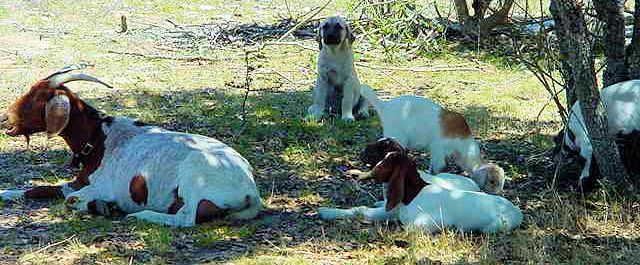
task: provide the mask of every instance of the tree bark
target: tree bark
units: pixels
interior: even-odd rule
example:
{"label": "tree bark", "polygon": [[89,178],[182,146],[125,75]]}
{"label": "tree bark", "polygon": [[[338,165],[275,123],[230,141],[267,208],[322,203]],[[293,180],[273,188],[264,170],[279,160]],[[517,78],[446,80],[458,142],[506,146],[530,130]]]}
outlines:
{"label": "tree bark", "polygon": [[473,0],[472,5],[475,14],[472,17],[469,13],[468,5],[466,0],[454,0],[454,4],[458,15],[458,19],[462,26],[463,34],[473,37],[484,36],[488,34],[492,29],[508,20],[509,11],[511,10],[515,0],[504,0],[501,7],[495,13],[488,17],[484,17],[492,0]]}
{"label": "tree bark", "polygon": [[468,8],[466,0],[454,0],[454,3],[458,18],[458,22],[462,23],[466,22],[470,17]]}
{"label": "tree bark", "polygon": [[619,188],[628,183],[625,169],[619,155],[618,149],[613,138],[608,135],[608,123],[605,109],[601,103],[595,75],[594,62],[591,50],[591,44],[587,34],[587,28],[581,6],[574,0],[552,0],[550,10],[556,20],[557,30],[562,33],[567,45],[561,47],[566,56],[567,65],[571,69],[564,69],[574,77],[572,81],[579,101],[587,130],[589,134],[593,149],[595,158],[599,166],[601,175]]}
{"label": "tree bark", "polygon": [[599,19],[605,23],[604,40],[604,45],[606,57],[606,69],[603,76],[603,82],[605,87],[620,82],[628,80],[628,73],[626,64],[625,39],[625,23],[623,14],[624,10],[624,0],[595,0],[594,4]]}
{"label": "tree bark", "polygon": [[[560,71],[564,81],[564,85],[566,96],[567,104],[567,108],[570,109],[574,105],[577,100],[577,97],[574,85],[575,85],[575,81],[572,75],[571,70],[572,68],[567,59],[570,56],[566,53],[573,48],[570,37],[566,36],[565,32],[561,30],[556,30],[557,38],[558,36],[560,50],[559,53],[561,65],[562,67]],[[561,25],[565,23],[564,18],[559,16],[555,16],[554,19],[557,25]],[[558,12],[553,4],[549,6],[552,13]]]}
{"label": "tree bark", "polygon": [[627,54],[626,63],[630,79],[640,79],[640,1],[636,0],[635,3],[634,18],[634,22],[632,40],[631,44],[627,48]]}

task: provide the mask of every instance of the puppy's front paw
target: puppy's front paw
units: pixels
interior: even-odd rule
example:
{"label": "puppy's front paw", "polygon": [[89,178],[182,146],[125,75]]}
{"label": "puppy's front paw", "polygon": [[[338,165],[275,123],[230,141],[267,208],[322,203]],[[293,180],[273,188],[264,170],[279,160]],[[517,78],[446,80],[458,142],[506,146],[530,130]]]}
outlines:
{"label": "puppy's front paw", "polygon": [[318,120],[322,118],[324,114],[324,113],[323,109],[320,108],[315,105],[313,105],[309,107],[307,111],[307,115],[305,116],[305,120],[309,121],[314,120]]}
{"label": "puppy's front paw", "polygon": [[353,115],[346,115],[348,116],[344,116],[343,115],[342,120],[347,122],[351,122],[355,121],[355,119]]}

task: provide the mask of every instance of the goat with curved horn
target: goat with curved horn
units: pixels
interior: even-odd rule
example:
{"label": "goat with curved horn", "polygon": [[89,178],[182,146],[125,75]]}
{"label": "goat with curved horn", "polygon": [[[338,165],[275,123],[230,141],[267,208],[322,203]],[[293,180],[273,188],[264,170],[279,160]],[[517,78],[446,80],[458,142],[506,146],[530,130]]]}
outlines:
{"label": "goat with curved horn", "polygon": [[43,79],[48,79],[54,76],[66,73],[77,70],[79,70],[84,69],[95,66],[93,64],[86,62],[79,62],[81,63],[70,65],[68,65],[62,68],[51,74],[45,78]]}
{"label": "goat with curved horn", "polygon": [[69,82],[76,81],[86,81],[98,83],[103,85],[109,88],[113,88],[112,86],[94,77],[81,73],[78,73],[74,74],[61,74],[55,75],[49,78],[49,86],[52,88],[57,88],[62,85]]}

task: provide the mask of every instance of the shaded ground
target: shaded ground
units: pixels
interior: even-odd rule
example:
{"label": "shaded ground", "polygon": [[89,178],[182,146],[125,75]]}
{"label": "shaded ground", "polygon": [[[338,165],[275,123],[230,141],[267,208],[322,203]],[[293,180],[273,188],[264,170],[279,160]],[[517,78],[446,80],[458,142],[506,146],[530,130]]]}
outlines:
{"label": "shaded ground", "polygon": [[[464,113],[481,142],[487,157],[503,166],[514,180],[508,184],[506,196],[525,211],[523,228],[506,235],[462,235],[448,231],[435,235],[425,235],[417,231],[405,231],[395,223],[372,223],[360,220],[330,222],[318,220],[313,208],[323,205],[349,206],[371,204],[380,191],[370,183],[360,183],[343,172],[362,166],[356,157],[365,144],[382,134],[376,118],[349,124],[329,119],[320,124],[303,122],[301,118],[310,102],[310,88],[315,79],[315,52],[298,46],[269,46],[251,58],[254,80],[251,92],[248,101],[246,129],[241,121],[243,90],[234,87],[244,82],[245,63],[240,45],[212,46],[205,42],[189,43],[188,50],[175,46],[175,41],[162,37],[176,25],[219,23],[229,19],[238,24],[278,25],[281,15],[303,13],[315,4],[302,1],[270,1],[193,1],[187,4],[139,1],[96,3],[89,1],[26,2],[0,3],[0,110],[4,108],[36,80],[66,64],[87,60],[97,65],[89,72],[116,86],[115,91],[84,83],[74,83],[70,87],[94,106],[112,115],[128,115],[165,128],[215,137],[233,146],[252,163],[266,209],[255,221],[236,223],[220,221],[188,229],[175,229],[112,217],[86,216],[66,211],[60,201],[45,202],[31,201],[0,204],[0,263],[13,264],[180,264],[188,263],[279,264],[393,264],[412,263],[435,264],[633,264],[640,256],[638,201],[616,198],[603,191],[584,200],[572,193],[558,193],[548,189],[549,177],[527,172],[524,160],[550,147],[550,136],[560,128],[552,107],[544,111],[538,120],[538,112],[547,102],[547,95],[534,78],[520,68],[495,63],[494,54],[463,53],[387,63],[379,51],[358,51],[358,61],[380,66],[406,67],[469,64],[480,64],[484,71],[427,73],[358,67],[359,78],[388,96],[411,94],[426,96],[450,108]],[[47,140],[42,136],[34,137],[28,150],[23,142],[0,133],[0,188],[13,188],[67,180],[73,173],[66,167],[70,155],[60,139]],[[114,53],[129,52],[151,55],[205,57],[212,60],[192,61],[153,59]],[[129,31],[119,35],[119,16],[128,15]],[[331,14],[349,5],[339,0],[321,14]],[[314,41],[305,37],[299,42],[307,47],[317,47]],[[428,165],[428,155],[419,154],[420,165]]]}

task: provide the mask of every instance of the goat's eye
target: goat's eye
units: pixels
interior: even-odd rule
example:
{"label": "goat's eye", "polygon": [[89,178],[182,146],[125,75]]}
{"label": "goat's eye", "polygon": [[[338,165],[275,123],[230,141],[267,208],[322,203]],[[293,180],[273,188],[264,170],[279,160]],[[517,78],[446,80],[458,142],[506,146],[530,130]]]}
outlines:
{"label": "goat's eye", "polygon": [[335,29],[339,30],[343,28],[340,24],[336,24],[335,27]]}
{"label": "goat's eye", "polygon": [[326,29],[330,26],[328,24],[324,24],[322,27],[324,29]]}

